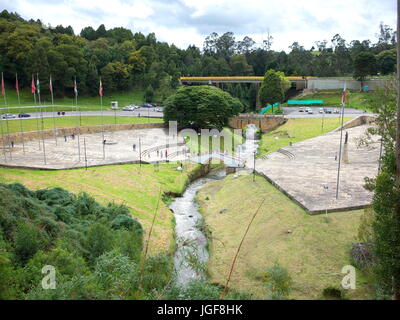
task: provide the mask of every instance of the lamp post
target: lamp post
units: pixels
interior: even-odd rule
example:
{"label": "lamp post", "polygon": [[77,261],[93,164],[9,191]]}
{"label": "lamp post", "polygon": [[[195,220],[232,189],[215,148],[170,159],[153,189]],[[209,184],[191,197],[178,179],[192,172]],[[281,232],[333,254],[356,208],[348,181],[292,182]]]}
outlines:
{"label": "lamp post", "polygon": [[256,149],[253,153],[253,182],[255,182],[255,175],[256,169],[255,171],[256,156]]}

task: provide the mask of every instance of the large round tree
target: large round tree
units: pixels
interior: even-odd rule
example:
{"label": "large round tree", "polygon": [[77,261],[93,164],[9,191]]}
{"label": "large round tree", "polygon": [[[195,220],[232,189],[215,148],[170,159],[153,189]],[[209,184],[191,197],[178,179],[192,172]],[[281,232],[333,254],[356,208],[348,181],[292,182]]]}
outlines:
{"label": "large round tree", "polygon": [[220,130],[227,125],[230,117],[238,114],[243,110],[243,106],[237,98],[233,98],[230,94],[212,86],[189,86],[180,89],[166,100],[164,110],[164,121],[177,121],[179,128],[207,129],[216,128]]}

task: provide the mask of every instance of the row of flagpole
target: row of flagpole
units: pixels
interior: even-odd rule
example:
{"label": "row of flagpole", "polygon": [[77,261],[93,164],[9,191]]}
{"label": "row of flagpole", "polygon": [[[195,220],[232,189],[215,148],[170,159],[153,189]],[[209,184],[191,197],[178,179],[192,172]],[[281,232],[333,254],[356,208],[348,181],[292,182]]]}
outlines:
{"label": "row of flagpole", "polygon": [[[31,88],[31,92],[33,95],[36,113],[40,114],[41,122],[41,130],[39,130],[39,116],[36,117],[36,122],[37,132],[41,132],[41,139],[38,139],[39,149],[40,151],[43,147],[43,160],[45,165],[47,163],[45,145],[43,108],[40,93],[40,83],[38,74],[36,74],[36,84],[35,82],[34,75],[32,75]],[[75,76],[74,83],[75,107],[79,114],[78,137],[78,155],[79,161],[81,160],[80,139],[82,122],[81,109],[78,105],[78,90]],[[100,77],[99,86],[99,92],[101,108],[101,116],[103,155],[103,159],[105,159],[105,147],[104,130],[103,107],[103,90],[101,78]],[[55,119],[55,109],[53,89],[52,78],[50,74],[49,86],[49,90],[51,94],[51,98],[53,119],[53,126],[55,143],[57,146],[57,131]],[[8,143],[8,147],[10,155],[10,159],[12,160],[12,154],[13,142],[11,141],[9,124],[8,120],[8,116],[5,117],[6,123],[6,132]],[[0,132],[2,137],[4,159],[7,163],[6,146],[6,142],[3,125],[3,118],[1,115],[0,120]],[[9,107],[7,102],[4,79],[3,72],[1,74],[1,92],[4,99],[4,104],[8,114],[9,112]],[[22,117],[20,117],[20,123],[21,137],[23,149],[23,153],[25,154],[25,148],[23,122]],[[20,105],[20,95],[18,77],[16,73],[16,82],[15,86],[19,107]]]}

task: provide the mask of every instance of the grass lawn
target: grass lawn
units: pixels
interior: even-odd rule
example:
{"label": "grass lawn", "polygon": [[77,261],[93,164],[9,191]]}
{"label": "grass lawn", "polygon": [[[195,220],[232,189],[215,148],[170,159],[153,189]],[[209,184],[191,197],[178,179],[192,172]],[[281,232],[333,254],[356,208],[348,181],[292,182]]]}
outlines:
{"label": "grass lawn", "polygon": [[[158,118],[128,117],[124,117],[118,116],[116,118],[113,116],[81,116],[82,126],[90,126],[105,124],[115,124],[115,120],[117,124],[144,123],[162,123],[164,119]],[[23,118],[22,123],[22,131],[21,128],[21,121],[17,120],[9,120],[8,124],[10,132],[32,131],[36,131],[39,124],[39,130],[43,129],[42,128],[42,124],[41,119],[29,119]],[[61,128],[70,127],[74,127],[79,126],[80,123],[79,116],[72,116],[74,117],[66,116],[59,116],[54,118],[55,119],[56,127]],[[47,118],[43,118],[43,128],[46,129],[53,129],[53,118]],[[7,124],[7,120],[2,120],[1,123],[4,132],[6,132]]]}
{"label": "grass lawn", "polygon": [[[285,124],[270,132],[263,134],[260,143],[259,152],[259,156],[275,151],[290,144],[290,142],[294,143],[315,137],[333,130],[340,126],[340,118],[324,118],[324,127],[322,131],[322,119],[313,118],[305,119],[307,118],[289,119]],[[344,118],[344,122],[351,120],[351,118]],[[278,137],[278,139],[274,138]]]}
{"label": "grass lawn", "polygon": [[[129,91],[110,93],[104,92],[103,101],[103,107],[105,111],[111,108],[111,101],[118,101],[120,108],[132,104],[140,105],[140,104],[144,103],[144,90],[141,88],[135,88]],[[20,104],[18,104],[18,100],[16,92],[13,87],[6,87],[7,102],[11,110],[3,112],[4,113],[34,112],[36,109],[22,109],[18,108],[12,109],[12,107],[29,106],[35,106],[33,96],[31,93],[29,88],[20,89]],[[100,96],[88,96],[78,95],[78,105],[81,106],[81,110],[100,110]],[[71,111],[73,106],[75,106],[75,98],[72,94],[70,97],[54,97],[54,104],[57,105],[56,111]],[[51,96],[47,89],[42,88],[41,93],[41,101],[43,106],[48,106],[52,111],[51,102]],[[5,105],[1,102],[0,107],[4,109]]]}
{"label": "grass lawn", "polygon": [[[344,92],[341,90],[321,90],[317,92],[306,95],[297,100],[324,100],[324,106],[335,107],[340,107],[341,105],[342,93]],[[365,101],[369,95],[373,93],[358,92],[360,91],[347,90],[347,98],[346,107],[350,108],[354,108],[368,111]]]}
{"label": "grass lawn", "polygon": [[[160,188],[164,192],[171,192],[180,194],[184,189],[190,175],[200,166],[191,164],[186,165],[183,172],[176,171],[176,164],[161,164],[157,173],[152,165],[120,165],[90,168],[86,171],[82,169],[51,171],[28,170],[0,168],[0,183],[10,183],[19,182],[34,190],[44,188],[61,187],[73,193],[86,192],[92,196],[101,203],[106,204],[110,202],[127,205],[130,209],[132,214],[141,222],[146,232],[148,233],[155,209]],[[151,252],[167,251],[173,243],[174,226],[173,215],[165,203],[161,201],[150,244]]]}
{"label": "grass lawn", "polygon": [[[218,140],[211,137],[209,138],[208,147],[207,144],[207,140],[203,138],[199,138],[194,140],[189,138],[190,137],[186,138],[186,143],[191,153],[199,153],[199,142],[200,144],[200,153],[205,153],[209,152],[213,150],[213,143],[217,149],[219,147],[221,152],[227,151],[231,155],[236,148],[236,147],[244,142],[244,138],[241,135],[235,134],[233,130],[229,128],[224,128],[221,133],[221,138]],[[225,149],[225,136],[231,140],[231,145],[234,150],[229,150],[229,148]],[[214,142],[211,140],[215,140]]]}
{"label": "grass lawn", "polygon": [[[341,288],[342,275],[341,270],[343,266],[350,264],[348,252],[352,242],[356,240],[359,222],[362,210],[329,214],[327,219],[324,215],[311,216],[269,183],[264,178],[257,176],[254,183],[251,175],[241,175],[235,179],[231,176],[222,181],[211,182],[199,191],[197,198],[207,225],[212,234],[210,249],[211,255],[208,266],[211,281],[224,285],[234,256],[247,226],[255,211],[263,199],[267,198],[254,221],[240,251],[230,283],[230,287],[253,293],[255,298],[266,299],[266,290],[262,279],[266,268],[272,266],[277,262],[288,270],[293,281],[290,299],[322,299],[322,290],[327,287]],[[365,284],[365,276],[357,271],[357,289],[348,291],[346,295],[352,299],[371,299],[371,289]],[[222,214],[220,209],[227,209]]]}

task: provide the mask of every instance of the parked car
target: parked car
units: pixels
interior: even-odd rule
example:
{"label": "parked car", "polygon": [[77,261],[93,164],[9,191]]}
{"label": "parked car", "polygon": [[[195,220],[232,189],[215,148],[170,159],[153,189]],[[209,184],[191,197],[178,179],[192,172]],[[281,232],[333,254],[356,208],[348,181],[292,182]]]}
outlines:
{"label": "parked car", "polygon": [[341,113],[340,112],[339,109],[334,109],[334,113],[337,114]]}
{"label": "parked car", "polygon": [[1,117],[4,119],[10,119],[15,118],[17,117],[13,114],[5,114]]}
{"label": "parked car", "polygon": [[331,113],[333,112],[332,109],[329,109],[329,108],[325,110],[325,113],[329,114],[333,114]]}
{"label": "parked car", "polygon": [[307,111],[308,114],[313,114],[313,110],[310,108],[308,108]]}
{"label": "parked car", "polygon": [[126,106],[121,110],[126,111],[134,111],[135,109],[135,107],[133,106]]}
{"label": "parked car", "polygon": [[324,109],[323,108],[319,108],[319,113],[324,113]]}
{"label": "parked car", "polygon": [[298,109],[299,112],[304,112],[304,111],[303,107],[299,107],[299,111]]}
{"label": "parked car", "polygon": [[155,111],[158,112],[163,112],[163,109],[161,108],[156,108]]}
{"label": "parked car", "polygon": [[149,103],[145,103],[143,104],[139,107],[146,108],[152,108],[153,106],[153,105]]}
{"label": "parked car", "polygon": [[20,118],[24,118],[31,117],[31,115],[26,113],[19,113],[18,116]]}

